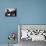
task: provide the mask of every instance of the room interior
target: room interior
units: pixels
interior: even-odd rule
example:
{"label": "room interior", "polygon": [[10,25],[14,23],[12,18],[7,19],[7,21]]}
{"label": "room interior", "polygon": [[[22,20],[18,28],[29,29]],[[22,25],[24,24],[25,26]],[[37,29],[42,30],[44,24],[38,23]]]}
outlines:
{"label": "room interior", "polygon": [[[22,24],[22,25],[24,24],[26,25],[28,24],[31,25],[31,24],[37,25],[40,24],[41,26],[42,24],[44,25],[45,24],[46,25],[46,0],[0,0],[0,46],[8,46],[8,42],[9,42],[8,36],[11,32],[15,32],[16,36],[15,44],[13,44],[13,46],[19,46],[20,45],[20,46],[46,46],[46,41],[44,39],[45,39],[43,35],[43,34],[45,35],[44,33],[42,34],[41,36],[38,37],[38,39],[33,39],[33,37],[35,38],[34,36],[33,37],[28,38],[26,40],[24,39],[24,40],[20,39],[20,38],[18,39],[18,37],[20,37],[20,35],[18,35],[20,32],[18,33],[18,25]],[[17,16],[14,17],[7,17],[5,16],[5,8],[17,8]],[[34,34],[35,31],[38,31],[36,34],[38,33],[41,34],[42,33],[42,31],[36,30],[34,31],[31,34],[33,33],[33,35],[36,35]],[[30,35],[30,32],[27,33],[28,34],[28,37]],[[44,41],[40,41],[40,39]],[[13,41],[10,41],[10,43]],[[12,45],[10,44],[10,46]],[[45,31],[46,29],[44,30]],[[27,30],[29,30],[27,29]],[[32,39],[30,40],[30,39]],[[39,40],[37,41],[37,40]],[[20,30],[20,29],[19,29]],[[32,30],[31,30],[32,31]],[[40,32],[40,33],[39,32]],[[11,37],[12,37],[12,36]],[[41,36],[42,36],[42,37]],[[23,38],[23,37],[22,37]],[[37,37],[36,37],[37,38]],[[40,38],[39,38],[40,37]],[[42,39],[41,38],[42,38]],[[28,39],[29,39],[29,40]],[[21,41],[21,42],[20,42]],[[23,42],[24,41],[24,42]]]}

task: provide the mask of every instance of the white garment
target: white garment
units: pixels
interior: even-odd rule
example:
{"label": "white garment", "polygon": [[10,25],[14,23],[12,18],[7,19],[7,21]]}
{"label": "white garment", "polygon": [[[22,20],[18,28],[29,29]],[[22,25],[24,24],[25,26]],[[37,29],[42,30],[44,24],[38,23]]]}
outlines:
{"label": "white garment", "polygon": [[44,36],[42,35],[32,35],[32,41],[36,41],[41,40],[39,41],[44,40],[45,40]]}
{"label": "white garment", "polygon": [[28,36],[27,37],[28,31],[29,30],[21,30],[22,34],[21,40],[23,38],[27,38]]}

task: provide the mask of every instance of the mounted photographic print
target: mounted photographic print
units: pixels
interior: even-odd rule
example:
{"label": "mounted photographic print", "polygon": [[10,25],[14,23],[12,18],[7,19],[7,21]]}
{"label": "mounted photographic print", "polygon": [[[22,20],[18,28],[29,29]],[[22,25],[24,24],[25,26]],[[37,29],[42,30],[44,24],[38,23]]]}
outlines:
{"label": "mounted photographic print", "polygon": [[5,16],[12,17],[16,16],[16,11],[17,13],[16,8],[6,8],[5,11]]}
{"label": "mounted photographic print", "polygon": [[30,25],[25,24],[23,25],[18,25],[18,28],[19,32],[17,32],[21,34],[20,35],[19,39],[21,40],[25,40],[38,41],[46,41],[46,25],[32,25],[28,24]]}

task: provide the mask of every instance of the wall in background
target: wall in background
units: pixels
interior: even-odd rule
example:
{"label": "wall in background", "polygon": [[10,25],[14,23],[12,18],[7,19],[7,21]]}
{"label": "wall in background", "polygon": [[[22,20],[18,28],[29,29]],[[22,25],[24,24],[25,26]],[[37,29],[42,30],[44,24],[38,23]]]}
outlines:
{"label": "wall in background", "polygon": [[[4,12],[0,12],[0,45],[2,42],[2,44],[6,43],[7,45],[8,41],[7,37],[9,33],[10,32],[16,32],[17,33],[18,32],[17,27],[18,24],[46,24],[46,0],[3,0],[5,1],[0,1],[0,8],[2,8],[2,9],[10,7],[11,8],[12,7],[17,8],[17,16],[15,17],[6,17],[4,16]],[[16,41],[17,43],[17,38]]]}

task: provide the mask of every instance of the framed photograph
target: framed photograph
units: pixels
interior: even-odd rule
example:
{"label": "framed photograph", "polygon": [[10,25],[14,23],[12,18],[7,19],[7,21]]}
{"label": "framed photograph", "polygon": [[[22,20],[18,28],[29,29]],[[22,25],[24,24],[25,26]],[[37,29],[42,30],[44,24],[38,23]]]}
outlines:
{"label": "framed photograph", "polygon": [[5,8],[5,16],[11,17],[15,17],[17,13],[17,12],[16,8]]}
{"label": "framed photograph", "polygon": [[23,40],[27,40],[36,41],[46,41],[46,25],[42,24],[44,25],[40,24],[42,25],[34,24],[36,25],[32,24],[33,25],[29,24],[22,24],[18,25],[18,35],[19,41]]}

